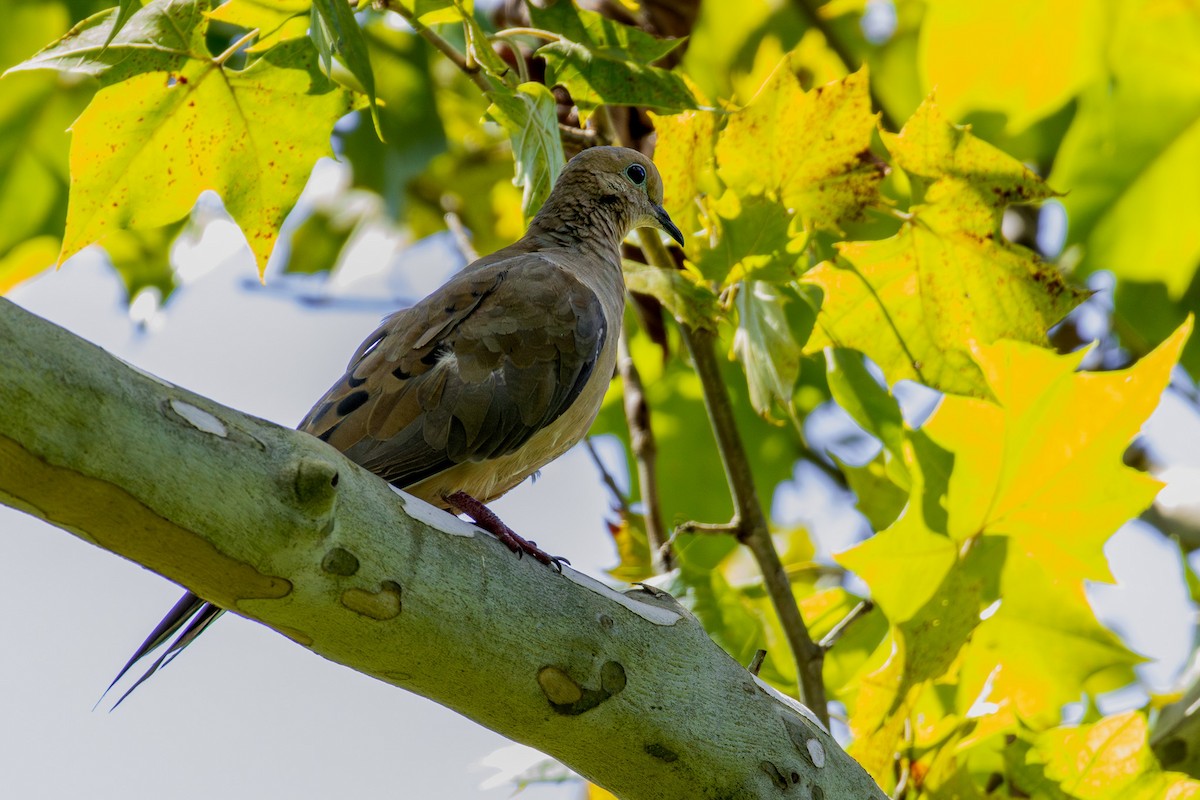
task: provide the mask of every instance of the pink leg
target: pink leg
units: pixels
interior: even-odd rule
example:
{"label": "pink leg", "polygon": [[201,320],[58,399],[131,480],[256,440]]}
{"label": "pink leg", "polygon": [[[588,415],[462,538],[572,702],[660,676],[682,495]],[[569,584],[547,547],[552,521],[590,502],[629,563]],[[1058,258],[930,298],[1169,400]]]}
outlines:
{"label": "pink leg", "polygon": [[537,547],[536,543],[525,539],[513,531],[493,512],[485,504],[463,491],[457,491],[448,495],[443,495],[443,499],[455,509],[471,517],[476,525],[491,533],[519,557],[528,554],[541,563],[562,571],[562,565],[571,563],[565,558],[550,555]]}

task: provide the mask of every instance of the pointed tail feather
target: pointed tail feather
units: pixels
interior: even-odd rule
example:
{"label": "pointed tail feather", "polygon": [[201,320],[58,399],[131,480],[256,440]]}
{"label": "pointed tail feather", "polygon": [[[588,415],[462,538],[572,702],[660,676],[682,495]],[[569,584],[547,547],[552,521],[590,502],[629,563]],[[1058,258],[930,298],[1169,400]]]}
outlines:
{"label": "pointed tail feather", "polygon": [[176,637],[167,649],[133,685],[118,700],[109,711],[114,710],[139,686],[152,675],[167,664],[198,636],[222,613],[221,609],[188,592],[171,609],[121,669],[97,702],[97,706],[134,665],[169,641],[172,637]]}

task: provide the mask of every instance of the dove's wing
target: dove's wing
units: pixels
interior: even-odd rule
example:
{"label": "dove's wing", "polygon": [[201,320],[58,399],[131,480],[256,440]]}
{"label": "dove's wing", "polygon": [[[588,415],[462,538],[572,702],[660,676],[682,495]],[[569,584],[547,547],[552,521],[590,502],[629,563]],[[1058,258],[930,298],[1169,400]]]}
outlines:
{"label": "dove's wing", "polygon": [[345,376],[317,403],[299,427],[323,439],[366,468],[399,487],[415,484],[465,461],[484,461],[512,453],[571,406],[593,373],[608,331],[603,309],[595,293],[573,275],[535,253],[522,253],[461,274],[414,307],[393,314],[369,337],[352,359]]}

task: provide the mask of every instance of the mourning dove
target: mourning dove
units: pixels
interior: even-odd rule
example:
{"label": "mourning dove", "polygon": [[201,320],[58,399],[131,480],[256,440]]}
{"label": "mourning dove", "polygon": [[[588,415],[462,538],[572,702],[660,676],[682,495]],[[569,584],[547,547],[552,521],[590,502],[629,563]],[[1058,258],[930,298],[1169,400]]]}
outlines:
{"label": "mourning dove", "polygon": [[[464,510],[499,536],[511,548],[558,567],[559,563],[505,528],[482,504],[500,496],[581,440],[595,419],[615,366],[625,296],[619,246],[634,227],[655,226],[682,244],[683,237],[662,207],[663,184],[652,162],[636,150],[598,146],[581,152],[565,166],[553,189],[521,241],[474,262],[416,305],[390,315],[356,350],[345,373],[298,425],[398,488],[445,509]],[[137,661],[180,634],[119,702],[199,635],[222,611],[189,592],[177,603],[119,673],[109,690]]]}

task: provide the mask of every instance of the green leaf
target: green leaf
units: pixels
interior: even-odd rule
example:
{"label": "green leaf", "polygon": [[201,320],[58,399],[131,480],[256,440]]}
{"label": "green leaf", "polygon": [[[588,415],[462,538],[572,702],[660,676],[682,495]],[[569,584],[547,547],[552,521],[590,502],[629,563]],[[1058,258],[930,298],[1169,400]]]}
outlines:
{"label": "green leaf", "polygon": [[[48,265],[43,256],[50,236],[56,240],[61,236],[67,205],[69,138],[66,131],[85,106],[96,88],[92,81],[63,80],[56,74],[28,72],[8,75],[0,81],[0,220],[0,257],[5,259],[0,285],[6,289]],[[0,39],[0,70],[23,59],[36,43],[58,38],[70,25],[63,6],[45,3],[18,4],[6,12],[5,24],[21,34]]]}
{"label": "green leaf", "polygon": [[[365,30],[366,40],[376,72],[379,119],[383,132],[382,140],[365,120],[348,132],[340,132],[342,154],[349,160],[353,168],[355,187],[369,189],[382,197],[392,218],[399,220],[407,210],[407,190],[410,182],[424,171],[434,157],[447,149],[447,138],[436,99],[429,61],[428,47],[418,35],[394,28],[381,18],[374,18]],[[474,111],[472,122],[478,125],[479,111]]]}
{"label": "green leaf", "polygon": [[1185,4],[1121,3],[1114,24],[1115,36],[1106,55],[1112,74],[1081,95],[1079,109],[1056,159],[1050,179],[1068,193],[1061,199],[1069,218],[1068,242],[1085,246],[1081,270],[1112,270],[1120,279],[1165,283],[1172,298],[1178,300],[1190,284],[1200,262],[1200,232],[1190,221],[1200,217],[1200,181],[1190,179],[1200,173],[1200,16]]}
{"label": "green leaf", "polygon": [[120,32],[136,12],[142,8],[142,4],[141,0],[118,0],[118,12],[112,28],[109,34],[108,44]]}
{"label": "green leaf", "polygon": [[154,288],[160,292],[160,300],[165,301],[175,287],[174,273],[170,260],[170,253],[173,242],[189,221],[185,218],[158,228],[134,231],[120,230],[108,235],[100,243],[107,253],[114,268],[120,275],[126,287],[127,295],[131,300],[143,289]]}
{"label": "green leaf", "polygon": [[557,121],[556,100],[546,85],[530,82],[511,90],[506,87],[500,87],[487,93],[492,103],[487,112],[490,117],[505,128],[511,140],[516,167],[515,184],[524,188],[522,203],[522,211],[527,220],[532,218],[548,196],[565,162]]}
{"label": "green leaf", "polygon": [[361,220],[361,214],[347,213],[348,209],[339,210],[322,208],[313,212],[292,233],[287,263],[285,269],[287,273],[309,274],[332,270],[337,264],[339,256]]}
{"label": "green leaf", "polygon": [[886,388],[879,384],[867,369],[863,355],[856,351],[839,348],[826,348],[824,352],[826,363],[826,376],[833,399],[858,425],[881,441],[888,454],[903,469],[904,459],[905,426],[899,405]]}
{"label": "green leaf", "polygon": [[860,350],[880,366],[889,382],[910,378],[946,392],[986,396],[988,388],[969,351],[969,342],[991,343],[1002,338],[1044,344],[1046,330],[1082,300],[1084,293],[1067,286],[1056,268],[1039,260],[1031,251],[1005,241],[999,228],[1004,207],[1010,202],[1026,202],[1050,196],[1051,190],[1019,162],[947,122],[933,102],[928,100],[898,135],[885,134],[884,140],[924,197],[898,235],[882,241],[839,243],[839,260],[818,265],[802,279],[824,291],[824,301],[808,351],[832,345]]}
{"label": "green leaf", "polygon": [[384,135],[376,102],[375,78],[364,37],[349,0],[313,0],[312,32],[313,40],[318,43],[318,50],[321,54],[326,74],[332,76],[330,55],[336,55],[360,84],[368,99],[375,128],[381,139]]}
{"label": "green leaf", "polygon": [[155,72],[176,72],[191,60],[209,57],[202,37],[207,24],[204,15],[209,5],[206,1],[154,0],[135,13],[118,31],[119,8],[112,8],[92,16],[75,25],[66,35],[8,71],[51,69],[95,76],[106,87],[139,75]]}
{"label": "green leaf", "polygon": [[798,275],[797,264],[805,239],[793,240],[790,231],[791,216],[786,208],[776,201],[765,197],[748,197],[743,200],[734,191],[727,191],[713,207],[713,223],[718,233],[715,244],[701,249],[695,263],[703,276],[722,287],[746,280],[764,281],[779,284],[791,282]]}
{"label": "green leaf", "polygon": [[690,271],[666,270],[629,260],[624,260],[623,267],[626,287],[629,291],[654,297],[682,324],[695,328],[711,328],[715,326],[717,317],[717,297],[707,285]]}
{"label": "green leaf", "polygon": [[697,108],[699,104],[681,77],[673,72],[634,61],[616,58],[578,43],[564,40],[542,46],[535,52],[546,60],[546,84],[551,85],[561,84],[566,87],[585,121],[599,105],[642,106],[663,114]]}
{"label": "green leaf", "polygon": [[544,7],[531,3],[527,4],[533,26],[560,34],[566,39],[617,59],[645,63],[653,63],[677,48],[686,39],[659,39],[638,28],[619,23],[594,11],[578,8],[572,0],[555,0]]}
{"label": "green leaf", "polygon": [[784,408],[785,416],[797,422],[791,403],[794,386],[799,377],[801,348],[812,328],[814,316],[808,304],[798,299],[794,291],[762,281],[751,280],[743,283],[737,293],[738,325],[731,350],[746,372],[751,405],[763,419],[774,420],[773,411],[778,407]]}
{"label": "green leaf", "polygon": [[848,486],[857,498],[856,508],[865,516],[874,531],[881,531],[894,523],[908,501],[908,491],[900,487],[890,478],[882,453],[869,463],[861,467],[843,463],[838,459],[838,467],[846,478]]}
{"label": "green leaf", "polygon": [[[288,39],[309,37],[311,0],[229,0],[207,13],[210,20],[223,22],[249,30],[259,30],[258,37],[254,44],[246,49],[246,53],[260,53]],[[318,44],[315,37],[318,32],[314,31],[314,44]]]}
{"label": "green leaf", "polygon": [[[71,162],[72,188],[61,260],[116,230],[154,228],[173,222],[187,214],[199,193],[210,188],[220,193],[226,209],[244,231],[260,269],[264,268],[284,217],[295,202],[316,159],[331,152],[329,135],[335,121],[355,107],[351,94],[333,85],[319,69],[311,43],[297,38],[271,49],[245,71],[228,70],[208,59],[191,59],[171,81],[161,73],[142,74],[101,90],[72,128]],[[202,156],[213,151],[224,154],[218,160]]]}

